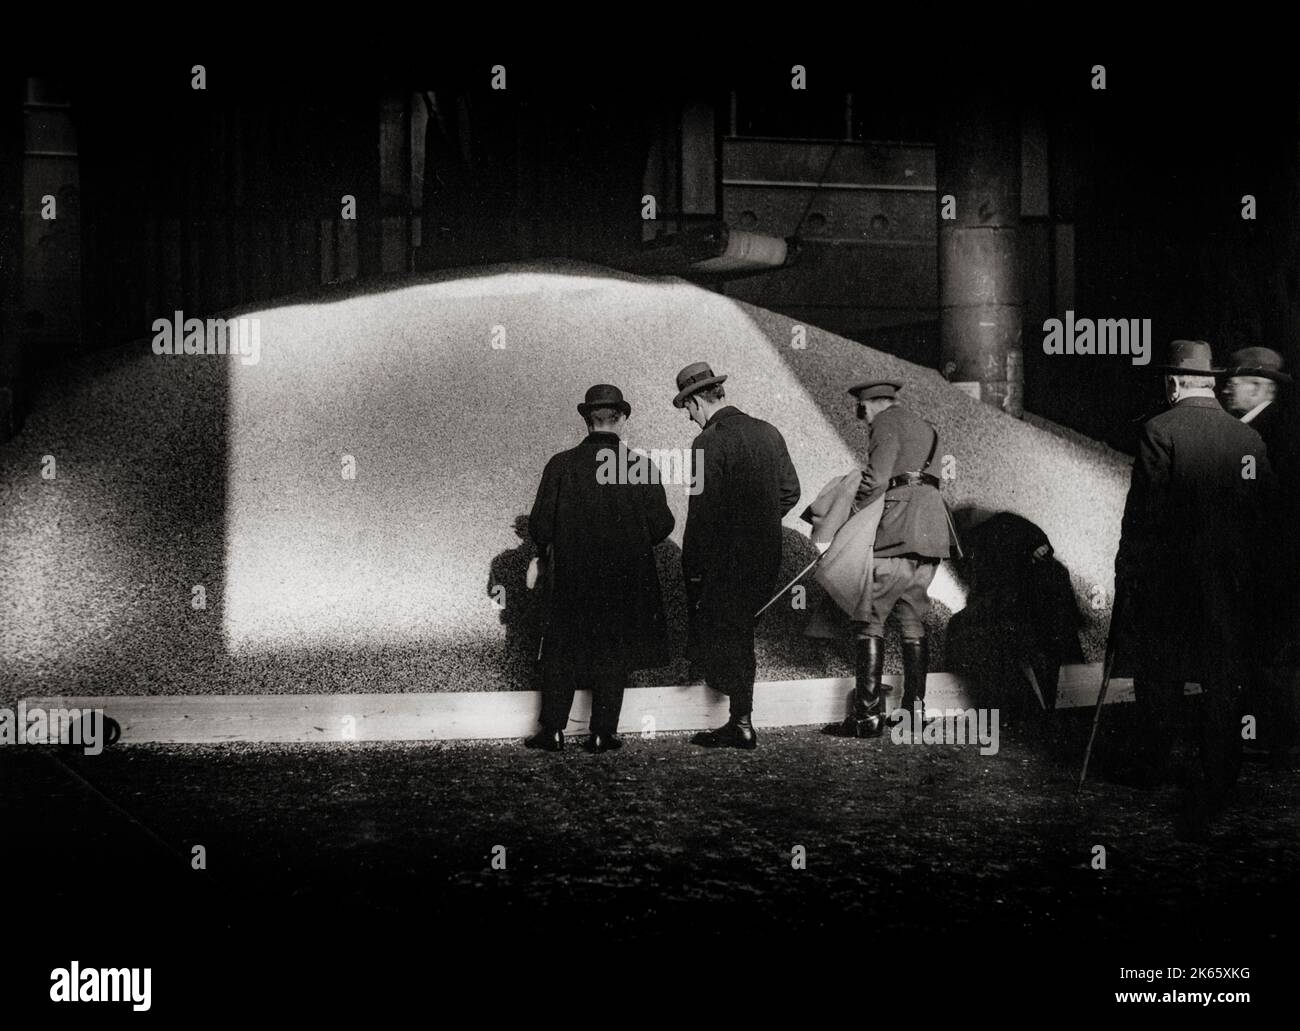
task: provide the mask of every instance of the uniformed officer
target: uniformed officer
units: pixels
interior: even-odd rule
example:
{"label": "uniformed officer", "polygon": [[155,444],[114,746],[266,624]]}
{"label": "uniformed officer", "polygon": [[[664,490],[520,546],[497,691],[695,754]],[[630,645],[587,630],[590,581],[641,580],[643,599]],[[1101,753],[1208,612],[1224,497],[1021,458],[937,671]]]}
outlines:
{"label": "uniformed officer", "polygon": [[883,508],[876,533],[869,619],[853,623],[857,645],[855,700],[845,728],[855,737],[879,736],[884,727],[884,698],[881,684],[884,659],[884,622],[896,609],[902,633],[904,684],[902,707],[910,711],[924,700],[928,662],[924,623],[930,604],[927,592],[940,560],[948,557],[958,542],[951,520],[940,493],[938,433],[934,427],[899,404],[897,394],[903,384],[890,380],[873,380],[851,387],[859,418],[869,424],[869,444],[862,480],[852,508],[856,513],[883,496]]}

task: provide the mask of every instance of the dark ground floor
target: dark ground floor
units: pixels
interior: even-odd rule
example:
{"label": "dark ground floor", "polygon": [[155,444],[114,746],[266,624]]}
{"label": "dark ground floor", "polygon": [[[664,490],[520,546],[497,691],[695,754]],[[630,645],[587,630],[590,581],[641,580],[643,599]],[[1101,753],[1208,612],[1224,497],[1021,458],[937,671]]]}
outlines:
{"label": "dark ground floor", "polygon": [[[691,999],[739,988],[752,1005],[777,990],[852,1006],[870,984],[886,995],[917,989],[927,1007],[1117,1009],[1112,993],[1151,986],[1120,978],[1120,968],[1249,967],[1253,978],[1174,987],[1251,991],[1257,1007],[1290,993],[1281,962],[1296,946],[1300,901],[1300,774],[1247,763],[1231,807],[1204,842],[1179,840],[1175,787],[1144,791],[1121,783],[1135,712],[1126,706],[1106,712],[1095,777],[1081,797],[1073,793],[1089,713],[1060,713],[1057,724],[1005,724],[996,756],[963,746],[911,746],[826,737],[813,728],[763,732],[756,753],[700,750],[684,734],[629,740],[622,752],[593,756],[572,747],[561,755],[526,752],[518,744],[116,747],[95,758],[28,746],[0,750],[2,849],[11,956],[3,975],[10,1000],[47,991],[51,968],[69,963],[152,966],[159,1014],[250,1007],[269,992],[272,1011],[324,1004],[329,1008],[466,998],[489,1009],[554,994],[554,1003],[581,1003],[593,986],[593,962],[613,1000],[685,1013]],[[193,870],[194,846],[203,846],[207,869]]]}

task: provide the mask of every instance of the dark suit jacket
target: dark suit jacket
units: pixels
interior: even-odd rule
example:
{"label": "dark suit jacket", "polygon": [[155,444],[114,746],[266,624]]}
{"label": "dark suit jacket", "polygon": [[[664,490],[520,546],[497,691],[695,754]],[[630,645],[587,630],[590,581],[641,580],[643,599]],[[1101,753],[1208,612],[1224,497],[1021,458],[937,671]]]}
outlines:
{"label": "dark suit jacket", "polygon": [[580,669],[590,669],[595,663],[624,660],[629,669],[650,668],[668,663],[666,623],[653,548],[670,534],[675,522],[657,474],[653,483],[599,482],[602,451],[615,455],[625,447],[616,434],[594,432],[576,447],[555,455],[547,463],[529,520],[529,533],[540,548],[554,547],[548,571],[548,611],[543,648],[547,657],[559,648]]}
{"label": "dark suit jacket", "polygon": [[1300,428],[1296,424],[1293,411],[1273,400],[1248,425],[1262,437],[1277,481],[1277,490],[1266,517],[1268,535],[1273,544],[1271,551],[1273,559],[1265,568],[1265,580],[1259,593],[1259,623],[1274,639],[1265,645],[1266,657],[1271,658],[1289,646],[1294,650],[1300,643],[1300,584],[1295,573],[1300,564],[1300,468]]}
{"label": "dark suit jacket", "polygon": [[[698,597],[706,628],[710,624],[740,628],[752,624],[752,615],[771,596],[780,567],[782,552],[782,518],[799,501],[800,484],[781,433],[771,424],[749,416],[731,405],[716,411],[692,444],[695,462],[703,452],[703,484],[699,494],[691,496],[683,543],[682,568],[692,595]],[[699,588],[691,587],[692,581],[699,581]]]}
{"label": "dark suit jacket", "polygon": [[[1116,590],[1124,596],[1118,665],[1138,675],[1184,681],[1236,678],[1242,672],[1253,595],[1259,583],[1263,517],[1274,482],[1261,436],[1224,411],[1213,397],[1190,397],[1143,423],[1124,514],[1116,563]],[[1255,479],[1242,477],[1247,455],[1255,459]]]}
{"label": "dark suit jacket", "polygon": [[1270,463],[1280,483],[1284,483],[1296,475],[1297,448],[1300,443],[1296,440],[1297,428],[1288,411],[1275,400],[1267,405],[1248,425],[1260,435],[1266,446]]}
{"label": "dark suit jacket", "polygon": [[[933,558],[949,558],[952,541],[947,515],[938,488],[919,484],[888,489],[889,479],[904,472],[926,472],[937,477],[941,463],[935,429],[900,405],[896,404],[879,413],[870,424],[867,462],[855,502],[856,509],[863,509],[883,493],[885,502],[876,537],[875,556],[881,558],[909,554]],[[933,446],[934,458],[926,464]]]}

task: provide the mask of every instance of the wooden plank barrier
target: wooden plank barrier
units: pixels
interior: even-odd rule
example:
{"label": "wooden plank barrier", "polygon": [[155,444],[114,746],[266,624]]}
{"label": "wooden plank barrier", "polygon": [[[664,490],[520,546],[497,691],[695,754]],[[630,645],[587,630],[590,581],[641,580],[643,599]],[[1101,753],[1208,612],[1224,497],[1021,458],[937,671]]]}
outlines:
{"label": "wooden plank barrier", "polygon": [[[535,731],[540,699],[534,691],[287,695],[57,696],[24,699],[27,707],[99,708],[121,725],[121,743],[330,742],[347,741],[402,741],[521,738]],[[695,730],[719,725],[727,719],[727,698],[701,685],[630,688],[626,693],[619,730],[628,733]],[[754,718],[757,727],[816,725],[841,720],[849,709],[853,678],[826,678],[756,683]],[[1058,709],[1094,706],[1100,682],[1100,664],[1063,665],[1058,690]],[[934,672],[928,677],[926,703],[929,710],[973,708],[968,686],[959,676]],[[590,714],[590,694],[579,691],[567,733],[585,734]],[[1132,680],[1113,678],[1107,704],[1133,701]],[[891,708],[901,695],[900,675],[888,675],[883,679],[894,687],[888,696]]]}

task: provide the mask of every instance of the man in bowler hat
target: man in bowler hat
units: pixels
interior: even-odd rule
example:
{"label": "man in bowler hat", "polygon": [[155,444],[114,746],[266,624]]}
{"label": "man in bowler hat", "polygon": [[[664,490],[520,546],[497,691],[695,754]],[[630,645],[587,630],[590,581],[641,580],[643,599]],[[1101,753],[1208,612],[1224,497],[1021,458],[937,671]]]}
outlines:
{"label": "man in bowler hat", "polygon": [[668,536],[675,523],[656,469],[621,482],[605,473],[649,458],[618,454],[626,448],[621,437],[632,409],[616,386],[601,384],[591,387],[577,408],[589,432],[578,446],[553,456],[547,463],[529,519],[529,533],[541,552],[550,547],[548,609],[541,654],[542,684],[541,730],[526,741],[527,747],[561,751],[576,687],[590,687],[593,696],[588,750],[601,752],[622,747],[617,731],[625,688],[632,670],[665,665],[668,661],[666,623],[653,548]]}
{"label": "man in bowler hat", "polygon": [[1295,431],[1289,424],[1279,394],[1280,387],[1292,383],[1292,377],[1283,370],[1284,362],[1280,353],[1265,347],[1247,347],[1232,353],[1224,374],[1223,393],[1224,405],[1230,412],[1259,433],[1268,449],[1270,461],[1276,474],[1281,476],[1288,460],[1294,460],[1295,440],[1286,430]]}
{"label": "man in bowler hat", "polygon": [[1191,832],[1203,833],[1209,816],[1222,805],[1237,772],[1241,743],[1236,723],[1235,688],[1243,678],[1251,611],[1250,596],[1257,586],[1257,552],[1272,475],[1260,435],[1222,410],[1214,395],[1217,370],[1212,366],[1210,345],[1202,341],[1173,340],[1166,363],[1159,366],[1170,407],[1141,424],[1115,566],[1116,606],[1125,619],[1116,636],[1119,666],[1132,669],[1142,735],[1146,781],[1157,782],[1165,775],[1186,682],[1202,686],[1200,744],[1203,784],[1184,795]]}
{"label": "man in bowler hat", "polygon": [[882,685],[884,654],[884,624],[891,612],[897,612],[902,634],[904,690],[901,706],[910,714],[924,699],[929,664],[924,622],[930,603],[927,591],[941,560],[948,557],[958,541],[940,491],[938,431],[900,404],[897,395],[902,383],[890,380],[872,380],[854,385],[848,392],[855,399],[858,417],[869,424],[868,456],[852,509],[856,513],[883,497],[883,508],[876,532],[868,619],[853,621],[857,650],[854,706],[844,728],[851,736],[874,737],[884,732],[884,696]]}
{"label": "man in bowler hat", "polygon": [[1300,562],[1300,472],[1297,468],[1300,428],[1296,425],[1294,409],[1283,401],[1281,390],[1292,383],[1280,353],[1265,347],[1249,346],[1231,354],[1221,391],[1225,408],[1260,434],[1279,485],[1267,515],[1271,557],[1267,578],[1258,594],[1258,639],[1252,643],[1245,704],[1245,712],[1258,715],[1260,743],[1275,766],[1287,765],[1300,728],[1295,693],[1300,674],[1300,587],[1295,574]]}
{"label": "man in bowler hat", "polygon": [[678,372],[674,406],[685,411],[701,430],[691,446],[695,460],[703,463],[702,490],[690,499],[684,536],[682,562],[691,617],[701,645],[706,680],[709,686],[729,696],[730,718],[722,728],[697,736],[696,743],[711,747],[756,748],[757,739],[752,724],[753,692],[756,663],[754,645],[755,613],[770,596],[781,567],[783,518],[800,498],[800,484],[781,433],[771,424],[747,415],[725,401],[724,376],[715,375],[707,363],[697,361]]}

